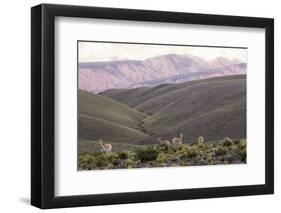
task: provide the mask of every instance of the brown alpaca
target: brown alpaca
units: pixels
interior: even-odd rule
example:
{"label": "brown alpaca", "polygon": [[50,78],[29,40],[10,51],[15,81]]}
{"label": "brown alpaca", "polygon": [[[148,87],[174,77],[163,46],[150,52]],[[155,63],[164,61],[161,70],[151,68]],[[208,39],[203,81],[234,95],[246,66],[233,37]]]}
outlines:
{"label": "brown alpaca", "polygon": [[101,152],[104,152],[106,154],[111,152],[112,150],[112,145],[108,143],[109,144],[103,144],[103,140],[99,140],[99,145],[100,143],[101,149],[100,148]]}

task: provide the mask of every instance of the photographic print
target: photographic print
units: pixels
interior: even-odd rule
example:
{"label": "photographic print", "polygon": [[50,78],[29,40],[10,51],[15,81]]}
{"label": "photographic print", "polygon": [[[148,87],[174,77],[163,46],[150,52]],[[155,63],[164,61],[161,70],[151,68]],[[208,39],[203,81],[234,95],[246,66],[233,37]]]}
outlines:
{"label": "photographic print", "polygon": [[40,4],[31,8],[31,204],[42,209],[115,204],[169,201],[269,194],[274,194],[274,19],[270,18],[146,10],[49,4]]}
{"label": "photographic print", "polygon": [[77,41],[78,59],[77,66],[78,84],[78,170],[95,170],[164,167],[217,165],[242,164],[247,163],[246,120],[246,99],[247,47],[232,47],[189,45],[157,44],[131,43],[90,41]]}

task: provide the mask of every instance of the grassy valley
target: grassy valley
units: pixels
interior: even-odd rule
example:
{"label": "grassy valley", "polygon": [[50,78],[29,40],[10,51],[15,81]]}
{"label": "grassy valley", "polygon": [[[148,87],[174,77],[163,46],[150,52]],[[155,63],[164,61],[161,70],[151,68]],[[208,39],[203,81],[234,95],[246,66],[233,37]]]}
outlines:
{"label": "grassy valley", "polygon": [[[246,85],[246,75],[235,75],[174,84],[164,84],[154,87],[142,87],[131,89],[110,89],[98,94],[91,93],[80,90],[78,95],[79,137],[79,169],[134,168],[145,167],[187,165],[199,165],[229,163],[242,163],[246,161],[246,140]],[[105,154],[101,152],[100,140],[113,146],[110,153]],[[182,145],[178,146],[172,145],[173,138],[178,137],[183,132]],[[166,147],[159,143],[159,137],[163,140],[167,140],[171,143]],[[204,144],[198,144],[197,140],[199,136],[204,136]],[[224,143],[224,137],[229,137],[231,141],[228,147]],[[152,157],[145,160],[141,157],[143,153]],[[96,162],[102,159],[107,163],[101,164]],[[198,154],[189,156],[190,151]],[[120,155],[126,155],[124,159],[120,159]]]}

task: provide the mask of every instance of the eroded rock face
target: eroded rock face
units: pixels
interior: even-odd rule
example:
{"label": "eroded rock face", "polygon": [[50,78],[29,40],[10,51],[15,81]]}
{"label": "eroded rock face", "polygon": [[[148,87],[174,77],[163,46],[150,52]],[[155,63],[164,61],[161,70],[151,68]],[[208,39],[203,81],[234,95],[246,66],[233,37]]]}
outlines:
{"label": "eroded rock face", "polygon": [[151,58],[141,61],[131,60],[84,63],[79,63],[79,89],[88,91],[94,93],[102,92],[102,91],[113,88],[131,88],[147,86],[154,86],[159,84],[183,82],[188,81],[221,76],[229,75],[246,74],[247,64],[236,60],[230,60],[224,57],[219,57],[215,59],[207,61],[195,56],[186,54],[184,55],[170,54]]}

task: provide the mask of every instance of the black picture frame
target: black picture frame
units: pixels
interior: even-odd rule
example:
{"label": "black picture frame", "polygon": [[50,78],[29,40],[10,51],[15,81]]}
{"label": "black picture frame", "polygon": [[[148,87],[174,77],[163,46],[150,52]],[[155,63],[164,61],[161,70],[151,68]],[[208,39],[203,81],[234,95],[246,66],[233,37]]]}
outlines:
{"label": "black picture frame", "polygon": [[[274,20],[270,18],[265,18],[230,16],[186,13],[142,10],[119,9],[96,7],[57,5],[49,4],[42,4],[31,8],[31,204],[42,209],[53,208],[98,205],[132,203],[162,201],[205,198],[215,198],[220,197],[270,194],[274,193]],[[259,185],[233,186],[206,188],[153,191],[122,193],[63,196],[57,197],[54,195],[55,183],[54,159],[55,139],[54,135],[55,131],[55,85],[54,52],[55,48],[54,43],[54,21],[57,16],[69,17],[92,18],[154,22],[230,26],[257,28],[264,28],[266,33],[265,64],[266,104],[265,169],[265,184]]]}

